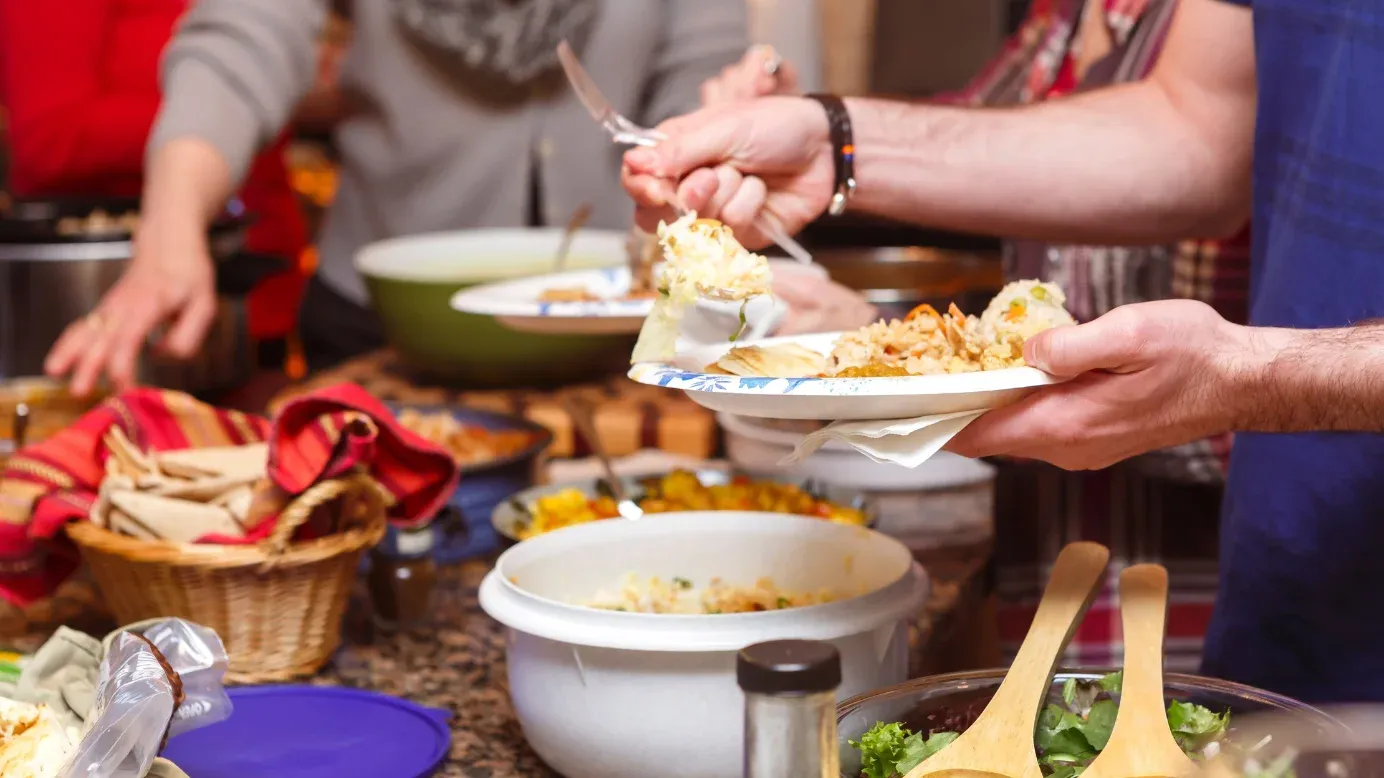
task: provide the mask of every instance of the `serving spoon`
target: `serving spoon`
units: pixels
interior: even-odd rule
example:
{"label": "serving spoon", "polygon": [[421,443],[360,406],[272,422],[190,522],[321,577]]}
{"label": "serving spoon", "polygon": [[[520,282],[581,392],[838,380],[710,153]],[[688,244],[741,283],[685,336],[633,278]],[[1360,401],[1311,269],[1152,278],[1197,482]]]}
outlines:
{"label": "serving spoon", "polygon": [[570,417],[600,463],[605,474],[605,482],[611,493],[611,497],[616,500],[618,515],[629,520],[636,520],[643,517],[644,511],[629,495],[622,480],[615,471],[613,464],[601,440],[594,421],[594,414],[589,403],[581,399],[569,396],[564,402]]}
{"label": "serving spoon", "polygon": [[1119,577],[1119,597],[1125,652],[1122,686],[1116,720],[1108,743],[1082,774],[1084,778],[1173,778],[1196,770],[1196,765],[1177,744],[1169,728],[1164,694],[1163,653],[1168,593],[1168,574],[1162,565],[1146,564],[1128,567]]}
{"label": "serving spoon", "polygon": [[557,254],[555,266],[555,272],[560,273],[565,271],[573,240],[576,234],[586,223],[590,218],[593,209],[589,203],[582,203],[572,214],[564,230]]}
{"label": "serving spoon", "polygon": [[951,743],[912,769],[905,778],[978,778],[982,776],[1010,778],[1040,778],[1041,772],[1034,746],[1034,731],[1039,713],[1048,693],[1058,658],[1093,599],[1109,558],[1109,550],[1099,544],[1080,542],[1067,545],[1059,554],[1030,628],[999,689],[972,726]]}

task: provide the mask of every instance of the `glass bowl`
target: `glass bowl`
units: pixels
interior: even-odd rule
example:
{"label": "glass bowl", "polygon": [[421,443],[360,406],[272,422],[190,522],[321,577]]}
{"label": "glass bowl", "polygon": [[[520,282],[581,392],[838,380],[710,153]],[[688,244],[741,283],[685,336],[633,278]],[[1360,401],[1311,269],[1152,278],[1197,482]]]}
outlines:
{"label": "glass bowl", "polygon": [[[988,670],[932,676],[913,680],[900,685],[854,697],[838,705],[837,712],[842,778],[858,778],[860,771],[859,754],[847,741],[857,740],[877,722],[902,722],[911,730],[953,729],[960,723],[969,724],[991,698],[1004,677],[1004,670]],[[1339,727],[1339,723],[1329,715],[1307,704],[1270,692],[1227,681],[1169,672],[1165,677],[1165,698],[1195,702],[1218,712],[1230,709],[1232,714],[1271,710],[1300,715],[1303,721],[1323,730]],[[1086,670],[1082,671],[1058,671],[1053,682],[1053,692],[1060,694],[1061,686],[1069,679],[1084,681],[1097,680],[1110,671]]]}

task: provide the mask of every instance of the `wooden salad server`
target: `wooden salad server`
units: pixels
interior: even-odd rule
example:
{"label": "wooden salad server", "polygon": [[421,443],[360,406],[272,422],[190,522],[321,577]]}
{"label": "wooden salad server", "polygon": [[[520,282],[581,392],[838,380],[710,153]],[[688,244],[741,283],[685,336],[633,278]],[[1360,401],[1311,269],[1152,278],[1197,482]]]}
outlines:
{"label": "wooden salad server", "polygon": [[1059,554],[1030,628],[999,689],[974,724],[950,744],[915,767],[905,778],[977,778],[984,776],[1010,778],[1040,778],[1041,773],[1034,745],[1034,732],[1039,713],[1047,697],[1058,659],[1093,599],[1109,559],[1109,550],[1099,544],[1082,542],[1068,545]]}
{"label": "wooden salad server", "polygon": [[1083,774],[1083,778],[1171,778],[1192,772],[1197,766],[1177,744],[1169,728],[1163,678],[1163,651],[1168,595],[1168,575],[1162,565],[1146,564],[1128,567],[1119,577],[1119,596],[1125,653],[1123,680],[1116,720],[1108,743]]}

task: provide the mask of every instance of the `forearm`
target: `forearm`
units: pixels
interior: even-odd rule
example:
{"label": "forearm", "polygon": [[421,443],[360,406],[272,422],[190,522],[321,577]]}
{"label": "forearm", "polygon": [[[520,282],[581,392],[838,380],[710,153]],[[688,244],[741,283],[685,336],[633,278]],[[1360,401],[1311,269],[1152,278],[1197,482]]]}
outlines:
{"label": "forearm", "polygon": [[231,196],[234,186],[231,169],[219,150],[208,142],[197,138],[186,137],[170,140],[151,153],[147,164],[142,207],[141,232],[148,230],[170,231],[179,234],[203,233],[221,211],[226,200]]}
{"label": "forearm", "polygon": [[1244,137],[1244,152],[1226,154],[1224,138],[1206,139],[1157,84],[1145,81],[1039,105],[1012,109],[974,109],[857,99],[847,101],[854,125],[858,190],[853,207],[888,217],[943,228],[1035,239],[1083,243],[1122,244],[1165,242],[1194,236],[1213,236],[1239,226],[1248,209],[1248,137]]}
{"label": "forearm", "polygon": [[1339,431],[1384,432],[1384,322],[1368,322],[1347,328],[1308,330],[1241,328],[1245,342],[1232,364],[1226,397],[1233,401],[1232,423],[1235,430],[1269,432]]}

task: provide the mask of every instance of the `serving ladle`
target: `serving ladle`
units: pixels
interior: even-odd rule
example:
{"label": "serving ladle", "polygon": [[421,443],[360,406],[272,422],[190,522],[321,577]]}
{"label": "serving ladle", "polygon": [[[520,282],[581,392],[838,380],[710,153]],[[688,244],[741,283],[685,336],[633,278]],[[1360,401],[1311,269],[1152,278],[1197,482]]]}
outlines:
{"label": "serving ladle", "polygon": [[1196,765],[1177,744],[1169,728],[1164,695],[1163,652],[1168,594],[1168,573],[1161,565],[1146,564],[1129,567],[1120,574],[1119,595],[1125,657],[1119,705],[1115,723],[1108,743],[1083,773],[1083,778],[1174,778],[1196,770]]}
{"label": "serving ladle", "polygon": [[905,778],[995,778],[1042,778],[1034,744],[1034,730],[1061,653],[1093,599],[1109,559],[1109,550],[1099,544],[1080,542],[1067,545],[1059,554],[1030,628],[999,689],[972,726],[950,744],[915,767]]}

